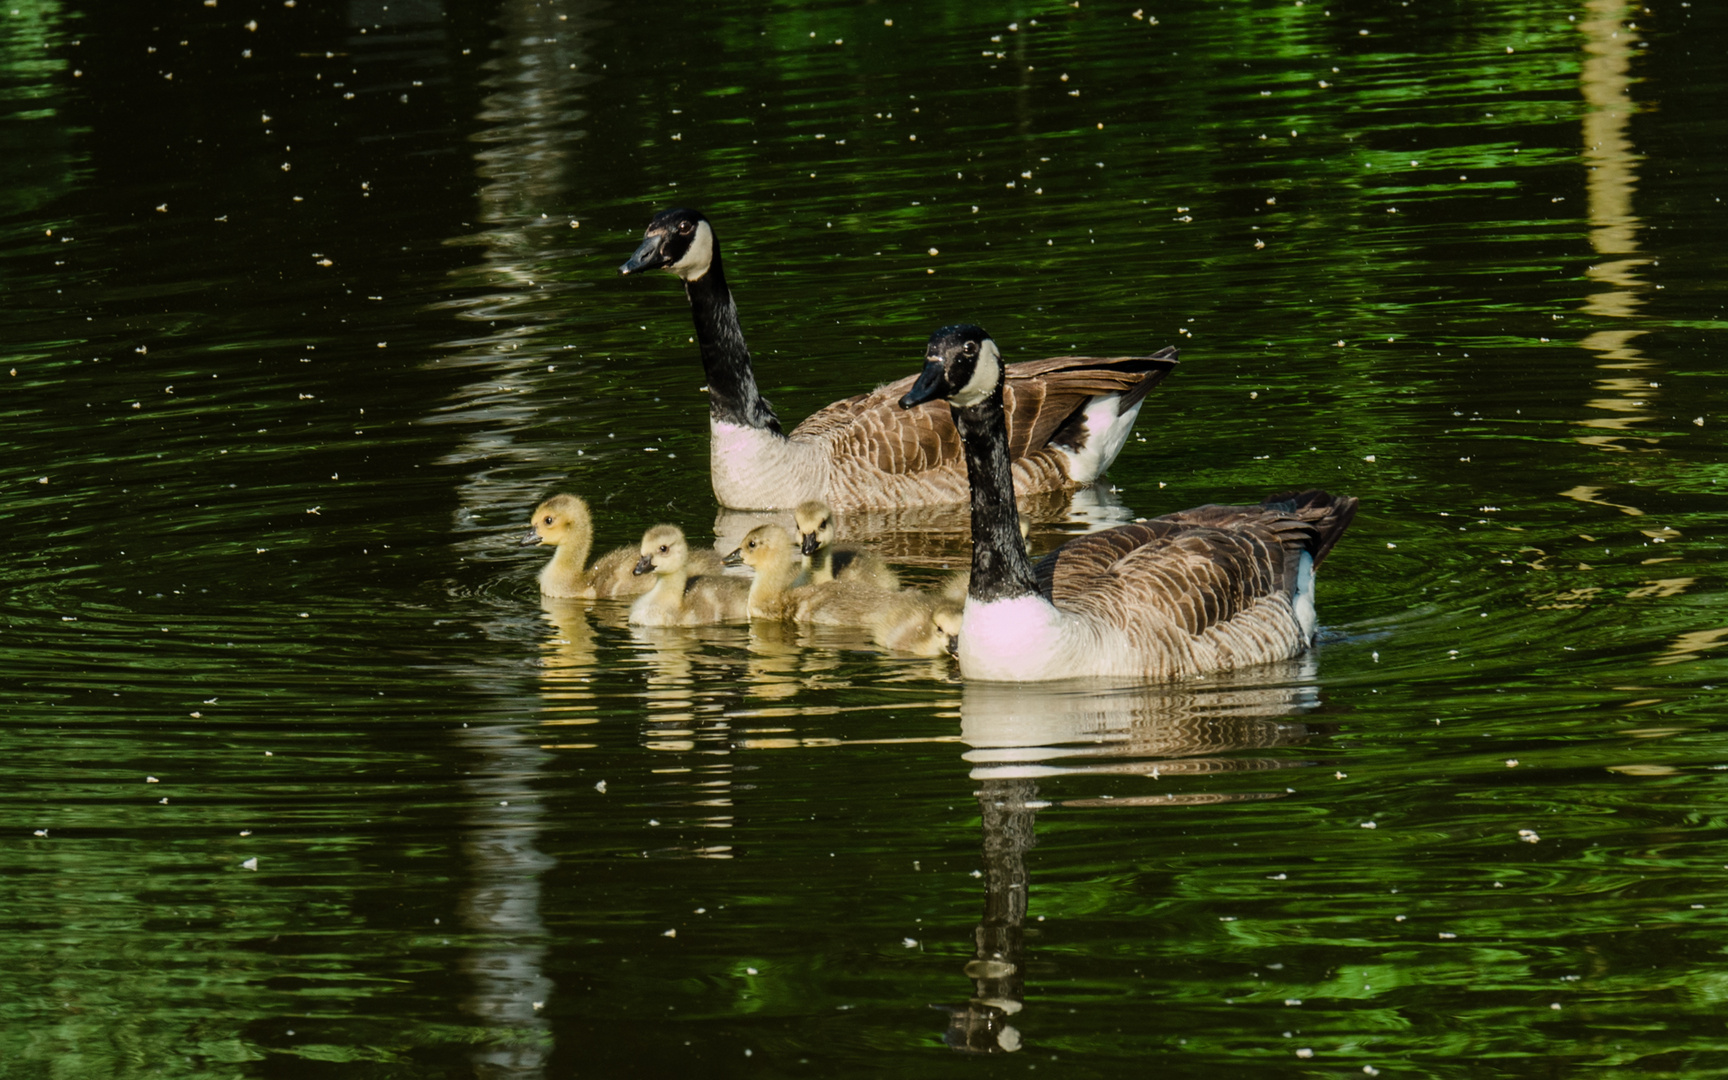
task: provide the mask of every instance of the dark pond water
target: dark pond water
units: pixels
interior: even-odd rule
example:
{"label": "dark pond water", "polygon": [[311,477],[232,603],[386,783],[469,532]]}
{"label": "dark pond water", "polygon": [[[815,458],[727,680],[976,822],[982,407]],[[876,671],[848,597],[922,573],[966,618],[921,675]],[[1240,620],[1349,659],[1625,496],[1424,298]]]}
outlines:
{"label": "dark pond water", "polygon": [[[1719,375],[1728,282],[1728,8],[1699,0],[909,3],[436,0],[13,0],[0,7],[0,512],[9,554],[0,567],[0,1077],[904,1076],[1052,1072],[1065,1076],[1719,1076],[1728,1066],[1728,609],[1728,394]],[[728,528],[709,491],[702,377],[678,283],[615,277],[653,211],[683,203],[714,217],[764,388],[786,418],[915,369],[935,325],[979,321],[1016,357],[1183,349],[1103,491],[1038,511],[1035,547],[1106,521],[1316,484],[1361,497],[1361,515],[1321,575],[1322,643],[1296,663],[1178,686],[998,689],[837,632],[629,631],[619,604],[540,601],[537,552],[516,543],[537,500],[566,489],[590,499],[606,547],[669,519],[705,541]],[[953,514],[853,521],[919,578],[967,555]]]}

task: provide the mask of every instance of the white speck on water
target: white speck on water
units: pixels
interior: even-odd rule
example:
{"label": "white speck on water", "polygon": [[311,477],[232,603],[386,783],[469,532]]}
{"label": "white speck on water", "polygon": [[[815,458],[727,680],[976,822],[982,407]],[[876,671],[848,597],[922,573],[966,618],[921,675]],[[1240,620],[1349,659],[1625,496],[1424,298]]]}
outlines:
{"label": "white speck on water", "polygon": [[1521,841],[1529,843],[1536,843],[1540,841],[1540,837],[1534,830],[1528,829],[1519,829],[1518,836]]}
{"label": "white speck on water", "polygon": [[594,789],[598,792],[604,794],[607,789],[606,781],[602,780],[594,784]]}
{"label": "white speck on water", "polygon": [[674,929],[670,929],[664,932],[661,936],[669,938],[676,938],[677,932],[675,928]]}
{"label": "white speck on water", "polygon": [[240,864],[243,869],[254,871],[258,870],[258,861],[257,857],[250,857]]}

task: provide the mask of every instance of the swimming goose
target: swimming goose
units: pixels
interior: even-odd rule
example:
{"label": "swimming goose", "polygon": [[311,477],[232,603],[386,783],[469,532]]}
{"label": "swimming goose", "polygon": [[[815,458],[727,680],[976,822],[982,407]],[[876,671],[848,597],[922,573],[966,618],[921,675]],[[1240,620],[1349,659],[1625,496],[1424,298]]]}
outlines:
{"label": "swimming goose", "polygon": [[[640,551],[635,547],[621,547],[605,554],[590,567],[584,567],[592,548],[593,526],[590,511],[584,500],[571,494],[557,494],[543,501],[533,512],[530,532],[520,541],[524,546],[548,544],[557,546],[554,555],[537,575],[543,596],[566,598],[608,598],[637,596],[652,588],[653,578],[632,573]],[[693,574],[718,574],[722,570],[718,553],[704,547],[690,553]]]}
{"label": "swimming goose", "polygon": [[749,565],[755,572],[748,597],[750,618],[868,629],[877,643],[893,650],[934,657],[948,651],[959,628],[960,606],[910,589],[882,589],[862,582],[838,580],[794,586],[800,572],[790,537],[780,525],[766,522],[747,533],[739,548],[725,558],[728,565]]}
{"label": "swimming goose", "polygon": [[1019,540],[1003,402],[1003,369],[997,344],[978,326],[959,325],[940,328],[929,341],[924,369],[901,403],[907,408],[946,398],[965,447],[971,487],[972,569],[956,655],[966,678],[1001,681],[1038,681],[1083,676],[1171,679],[1289,658],[1308,648],[1315,634],[1314,571],[1348,527],[1358,500],[1310,490],[1270,498],[1256,506],[1205,506],[1072,539],[1033,566]]}
{"label": "swimming goose", "polygon": [[640,546],[641,557],[632,571],[638,575],[654,575],[653,587],[635,601],[630,610],[629,624],[639,626],[690,626],[747,621],[749,581],[717,574],[692,575],[689,561],[690,551],[681,529],[672,525],[658,525],[646,531]]}
{"label": "swimming goose", "polygon": [[794,509],[795,526],[799,536],[803,567],[809,583],[816,584],[833,580],[851,580],[895,591],[901,586],[898,576],[878,554],[859,545],[847,543],[834,544],[834,512],[822,500],[806,500]]}
{"label": "swimming goose", "polygon": [[[829,405],[806,419],[788,435],[759,391],[711,223],[698,210],[670,209],[654,216],[637,251],[620,268],[621,275],[666,268],[685,281],[710,394],[711,476],[714,493],[722,506],[740,509],[784,509],[809,499],[823,499],[836,509],[966,502],[967,486],[960,442],[946,411],[938,405],[905,412],[894,405],[912,387],[911,377]],[[1064,356],[1008,366],[1004,389],[1014,483],[1023,494],[1074,488],[1097,480],[1122,450],[1145,396],[1176,364],[1176,350],[1170,347],[1154,355],[1106,358]]]}
{"label": "swimming goose", "polygon": [[787,595],[803,573],[791,537],[779,524],[765,523],[754,528],[745,535],[738,548],[724,558],[725,564],[731,566],[748,565],[753,571],[748,597],[748,614],[751,619],[781,620],[787,617],[788,609]]}
{"label": "swimming goose", "polygon": [[960,604],[913,590],[901,590],[889,604],[879,606],[867,617],[866,626],[877,643],[889,649],[921,656],[941,656],[954,650],[964,612]]}

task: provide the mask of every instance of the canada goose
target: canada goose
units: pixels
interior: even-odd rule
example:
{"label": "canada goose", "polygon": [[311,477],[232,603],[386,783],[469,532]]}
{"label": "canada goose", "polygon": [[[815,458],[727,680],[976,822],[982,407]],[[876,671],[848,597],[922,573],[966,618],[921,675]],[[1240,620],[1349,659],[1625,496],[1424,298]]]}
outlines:
{"label": "canada goose", "polygon": [[1349,525],[1358,500],[1311,490],[1270,498],[1256,506],[1204,506],[1075,538],[1033,565],[1019,541],[1004,413],[1000,352],[987,333],[975,325],[955,325],[939,329],[929,340],[924,368],[902,406],[947,399],[964,443],[971,486],[973,564],[957,653],[964,677],[1000,681],[1036,681],[1087,675],[1169,679],[1293,657],[1309,646],[1315,632],[1314,571]]}
{"label": "canada goose", "polygon": [[[651,589],[654,579],[632,573],[640,552],[636,547],[620,547],[603,555],[590,567],[584,567],[592,547],[593,525],[588,505],[578,496],[558,493],[539,504],[531,516],[531,530],[520,542],[525,546],[544,544],[557,545],[554,555],[540,571],[538,577],[543,596],[570,598],[608,598],[637,596]],[[718,574],[722,570],[718,552],[705,548],[690,552],[690,572],[697,574]]]}
{"label": "canada goose", "polygon": [[923,656],[940,656],[953,651],[961,626],[963,610],[960,604],[911,590],[902,590],[890,603],[875,610],[868,619],[867,626],[876,642],[888,649]]}
{"label": "canada goose", "polygon": [[[771,405],[760,394],[711,223],[698,210],[670,209],[654,216],[637,251],[620,268],[621,275],[666,268],[685,281],[710,395],[711,481],[720,504],[737,509],[785,509],[808,499],[823,499],[836,509],[966,502],[967,487],[960,442],[946,411],[939,405],[907,412],[894,407],[914,382],[910,377],[827,406],[785,434]],[[1101,358],[1066,356],[1008,366],[1004,387],[1010,456],[1016,485],[1024,493],[1067,489],[1091,483],[1103,474],[1125,444],[1144,397],[1176,365],[1176,350],[1168,348],[1152,356]]]}
{"label": "canada goose", "polygon": [[639,626],[692,626],[747,621],[749,583],[743,579],[716,574],[693,575],[689,563],[689,549],[681,529],[672,525],[658,525],[646,531],[640,546],[641,557],[634,567],[635,575],[654,575],[654,586],[635,601],[630,610],[629,624]]}
{"label": "canada goose", "polygon": [[749,592],[749,613],[752,618],[869,629],[877,643],[894,650],[932,656],[947,652],[959,627],[960,606],[910,589],[883,589],[859,581],[838,580],[794,586],[799,573],[790,537],[780,525],[769,523],[757,526],[745,536],[739,548],[725,558],[728,565],[750,565],[756,573]]}
{"label": "canada goose", "polygon": [[754,528],[743,538],[738,549],[726,556],[725,563],[730,566],[747,565],[754,571],[748,593],[748,614],[751,619],[781,620],[787,617],[788,609],[787,595],[801,576],[802,570],[791,538],[779,524],[765,523]]}
{"label": "canada goose", "polygon": [[[970,568],[966,567],[952,571],[944,577],[937,587],[936,594],[942,599],[957,605],[963,605],[969,590],[971,573]],[[1030,556],[1030,522],[1024,517],[1019,517],[1018,526],[1022,548]]]}
{"label": "canada goose", "polygon": [[896,590],[901,586],[898,576],[878,554],[856,544],[834,544],[834,512],[822,500],[807,500],[794,508],[794,519],[799,538],[804,571],[809,583],[816,584],[836,579],[857,581],[884,589]]}

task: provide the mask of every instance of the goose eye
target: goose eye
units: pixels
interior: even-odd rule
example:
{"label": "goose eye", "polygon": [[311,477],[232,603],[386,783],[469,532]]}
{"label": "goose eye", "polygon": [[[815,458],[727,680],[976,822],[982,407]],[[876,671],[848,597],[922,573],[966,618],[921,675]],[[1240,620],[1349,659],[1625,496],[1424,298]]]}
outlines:
{"label": "goose eye", "polygon": [[977,344],[972,341],[966,341],[963,347],[963,353],[968,356],[976,355],[977,351]]}
{"label": "goose eye", "polygon": [[681,221],[679,224],[679,230],[680,234],[687,234],[691,232],[693,228],[693,223],[686,221]]}

